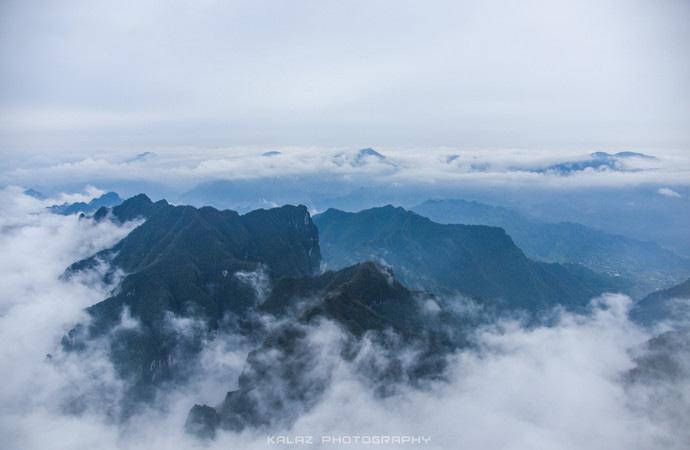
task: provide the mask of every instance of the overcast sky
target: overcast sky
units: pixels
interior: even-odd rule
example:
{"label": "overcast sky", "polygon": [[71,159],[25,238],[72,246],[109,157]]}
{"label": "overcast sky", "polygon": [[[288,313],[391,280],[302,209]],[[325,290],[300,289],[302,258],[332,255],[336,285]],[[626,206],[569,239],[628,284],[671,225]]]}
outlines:
{"label": "overcast sky", "polygon": [[1,0],[0,5],[0,151],[6,156],[118,150],[133,151],[252,145],[379,146],[471,146],[477,148],[690,149],[690,2],[684,0],[566,1],[290,1],[138,0],[133,2],[88,0],[62,1]]}

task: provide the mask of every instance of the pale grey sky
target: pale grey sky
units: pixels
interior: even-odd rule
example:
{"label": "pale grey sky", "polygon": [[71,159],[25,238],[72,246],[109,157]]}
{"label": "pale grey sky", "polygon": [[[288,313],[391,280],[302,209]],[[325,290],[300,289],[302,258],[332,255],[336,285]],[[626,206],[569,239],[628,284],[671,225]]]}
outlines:
{"label": "pale grey sky", "polygon": [[0,151],[5,156],[151,150],[252,145],[379,146],[450,146],[585,149],[690,149],[690,2],[684,0],[470,1],[267,1],[163,0],[115,1],[87,0],[61,1],[1,0],[0,5]]}

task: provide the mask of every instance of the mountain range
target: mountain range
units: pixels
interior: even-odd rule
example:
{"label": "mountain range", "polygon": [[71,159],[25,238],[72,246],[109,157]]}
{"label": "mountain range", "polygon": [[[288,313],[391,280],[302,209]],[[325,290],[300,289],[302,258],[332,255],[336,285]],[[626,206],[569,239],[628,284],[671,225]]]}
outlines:
{"label": "mountain range", "polygon": [[690,278],[682,283],[668,288],[655,291],[636,303],[632,309],[630,314],[632,319],[639,323],[647,325],[652,325],[661,321],[686,320],[690,317]]}
{"label": "mountain range", "polygon": [[[154,387],[184,376],[190,370],[189,361],[200,349],[202,339],[228,321],[244,319],[244,313],[255,306],[259,300],[252,276],[263,273],[272,278],[305,276],[315,274],[319,268],[320,256],[317,230],[304,206],[287,206],[240,215],[236,212],[186,206],[173,206],[162,200],[154,203],[144,195],[138,195],[111,209],[101,209],[93,215],[96,220],[126,221],[140,219],[146,220],[113,247],[69,267],[64,276],[106,265],[105,279],[111,281],[122,278],[112,296],[86,309],[92,319],[88,324],[76,326],[62,341],[66,349],[79,350],[95,339],[108,335],[111,360],[121,377],[130,381],[130,398],[147,399],[154,393]],[[180,330],[175,326],[179,318],[194,319],[198,326]]]}
{"label": "mountain range", "polygon": [[[334,272],[328,271],[319,276],[279,281],[260,310],[282,321],[267,334],[258,348],[250,353],[236,389],[229,392],[217,406],[195,405],[190,412],[186,425],[187,430],[202,437],[212,437],[218,428],[233,431],[240,431],[246,428],[289,426],[301,412],[307,410],[322,397],[334,369],[326,354],[336,352],[345,360],[355,364],[358,372],[367,378],[378,395],[389,395],[399,383],[416,383],[422,379],[438,377],[445,366],[447,352],[463,342],[457,327],[451,326],[452,321],[446,316],[425,311],[423,294],[412,292],[395,279],[389,269],[370,262],[365,262]],[[337,344],[315,342],[310,339],[309,327],[315,327],[324,321],[336,322],[346,333],[346,340],[339,348]],[[378,342],[385,354],[371,361],[366,353],[365,336]],[[418,349],[415,358],[410,361],[404,350],[411,348]]]}
{"label": "mountain range", "polygon": [[608,233],[576,223],[569,222],[549,223],[507,208],[499,207],[473,201],[457,200],[429,200],[413,208],[414,211],[439,223],[486,225],[501,227],[509,234],[516,244],[528,257],[548,262],[580,264],[594,271],[625,278],[634,281],[632,293],[641,297],[652,291],[680,282],[690,276],[690,259],[682,257],[651,242],[646,242]]}
{"label": "mountain range", "polygon": [[457,225],[441,224],[402,208],[389,206],[352,213],[331,209],[313,218],[319,230],[322,255],[327,267],[336,269],[367,260],[374,260],[391,267],[402,281],[413,288],[429,291],[446,297],[459,294],[472,298],[489,307],[536,311],[558,304],[573,308],[583,307],[593,297],[605,291],[619,291],[626,288],[626,280],[597,274],[581,266],[530,261],[502,228],[479,225]]}
{"label": "mountain range", "polygon": [[81,213],[90,214],[102,207],[112,207],[118,205],[123,201],[117,193],[113,192],[108,192],[87,202],[64,203],[59,205],[54,205],[49,208],[51,212],[63,215],[67,215]]}
{"label": "mountain range", "polygon": [[[63,275],[68,278],[80,272],[105,267],[104,278],[117,284],[112,296],[86,309],[92,319],[73,328],[62,340],[65,351],[80,352],[94,343],[106,342],[109,357],[121,378],[128,381],[119,417],[131,417],[143,403],[152,401],[158,391],[170,389],[193,374],[203,345],[220,333],[242,333],[250,336],[257,347],[249,355],[237,389],[230,392],[218,406],[197,405],[190,413],[187,429],[199,435],[211,436],[218,427],[233,430],[293,421],[295,411],[306,409],[318,399],[326,385],[325,372],[314,369],[320,354],[308,338],[308,330],[325,321],[336,324],[346,338],[342,356],[359,364],[376,391],[385,396],[398,383],[411,383],[441,374],[447,352],[463,343],[462,326],[452,314],[442,312],[433,296],[410,290],[396,280],[390,269],[368,261],[335,271],[320,272],[319,234],[305,206],[287,206],[240,215],[232,211],[171,205],[164,200],[153,202],[142,193],[113,208],[99,208],[92,220],[133,221],[143,222],[115,246],[70,266]],[[389,357],[387,364],[368,362],[360,353],[366,339],[374,339],[387,349]],[[256,397],[259,393],[269,400],[280,383],[289,398],[273,398],[271,411],[262,410]],[[407,348],[415,348],[418,354],[412,362],[403,357]],[[260,316],[270,316],[279,325],[266,327]]]}
{"label": "mountain range", "polygon": [[[502,228],[480,225],[439,224],[408,210],[389,206],[350,213],[332,209],[312,218],[305,205],[256,210],[245,214],[208,207],[174,206],[163,200],[154,202],[141,193],[113,207],[101,207],[85,220],[141,223],[116,245],[67,267],[64,278],[93,269],[114,287],[109,297],[86,309],[91,320],[75,325],[61,342],[66,352],[81,352],[102,345],[126,389],[117,413],[120,420],[134,416],[142,406],[195,374],[204,345],[227,333],[244,335],[252,347],[236,385],[213,405],[198,404],[191,409],[185,425],[189,433],[211,438],[219,429],[237,431],[252,428],[288,426],[322,397],[335,368],[331,363],[333,355],[349,363],[379,397],[394,394],[399,385],[422,386],[425,380],[442,378],[450,352],[471,344],[468,334],[477,323],[458,310],[456,302],[472,301],[488,312],[525,311],[538,314],[555,305],[581,311],[593,297],[605,291],[626,289],[624,279],[597,274],[582,266],[540,262],[529,259]],[[314,334],[325,327],[338,332]],[[313,336],[336,336],[334,342]]]}
{"label": "mountain range", "polygon": [[589,159],[574,161],[569,161],[551,165],[545,168],[534,170],[537,172],[554,172],[563,175],[570,175],[574,173],[589,170],[632,171],[636,169],[631,169],[626,166],[626,160],[633,159],[656,160],[656,157],[637,152],[624,151],[613,154],[606,152],[599,151],[591,153]]}

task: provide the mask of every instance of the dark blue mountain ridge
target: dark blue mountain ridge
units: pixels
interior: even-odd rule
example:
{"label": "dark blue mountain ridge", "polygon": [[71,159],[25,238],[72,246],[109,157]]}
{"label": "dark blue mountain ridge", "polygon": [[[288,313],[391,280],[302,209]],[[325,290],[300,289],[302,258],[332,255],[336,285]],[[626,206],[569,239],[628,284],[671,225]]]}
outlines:
{"label": "dark blue mountain ridge", "polygon": [[651,325],[664,320],[681,319],[683,318],[681,314],[690,312],[690,278],[683,282],[668,288],[659,290],[650,294],[635,304],[631,310],[630,317],[640,324]]}
{"label": "dark blue mountain ridge", "polygon": [[[200,351],[203,338],[233,318],[241,320],[258,302],[256,289],[243,278],[234,275],[239,272],[264,272],[271,278],[309,276],[318,272],[320,261],[318,233],[305,206],[285,206],[268,210],[259,210],[243,215],[228,210],[222,211],[209,207],[173,206],[162,200],[154,203],[142,193],[111,209],[102,208],[94,215],[100,220],[126,221],[139,218],[146,220],[113,247],[70,266],[64,274],[68,277],[106,262],[109,268],[105,278],[113,279],[119,271],[126,274],[110,297],[88,308],[91,322],[73,328],[63,341],[65,349],[78,351],[100,337],[109,336],[109,355],[121,377],[129,381],[129,399],[150,400],[156,388],[187,375],[193,366],[193,358]],[[195,319],[201,325],[193,336],[185,336],[171,327],[171,317]],[[125,312],[140,324],[133,329],[119,326]],[[123,410],[130,412],[131,405]]]}
{"label": "dark blue mountain ridge", "polygon": [[31,197],[40,200],[44,200],[48,198],[41,192],[33,188],[28,188],[23,191],[24,194]]}
{"label": "dark blue mountain ridge", "polygon": [[372,148],[364,148],[359,150],[353,155],[346,153],[340,153],[336,155],[333,160],[336,164],[341,165],[347,163],[354,167],[360,167],[364,166],[370,162],[375,161],[390,163],[385,156]]}
{"label": "dark blue mountain ridge", "polygon": [[[207,207],[173,206],[163,200],[153,202],[143,194],[130,198],[117,207],[100,209],[94,216],[101,220],[127,221],[144,218],[144,222],[112,248],[72,265],[65,273],[66,278],[106,261],[110,267],[108,276],[121,269],[126,275],[110,297],[86,309],[92,320],[73,328],[62,340],[66,351],[81,351],[94,342],[105,342],[110,360],[127,386],[121,409],[122,418],[131,417],[143,403],[151,402],[158,391],[172,389],[194,373],[203,344],[219,333],[236,332],[251,334],[258,346],[250,355],[237,389],[229,394],[219,409],[199,406],[191,413],[188,428],[196,433],[211,433],[216,426],[236,430],[275,422],[288,423],[294,419],[294,412],[308,408],[323,392],[327,381],[318,377],[322,370],[316,367],[316,354],[306,338],[309,328],[323,319],[337,323],[348,337],[345,357],[352,361],[358,355],[362,337],[374,333],[389,353],[389,364],[366,364],[360,369],[383,393],[397,383],[442,375],[446,353],[463,342],[460,336],[461,326],[445,313],[426,314],[422,307],[430,298],[427,294],[412,292],[396,280],[390,269],[369,262],[317,275],[320,258],[317,230],[304,206],[292,206],[254,211],[245,215]],[[263,272],[270,278],[271,289],[263,304],[255,288],[236,273]],[[288,395],[267,412],[251,393],[274,394],[278,383],[282,383]],[[255,321],[256,313],[274,315],[287,325],[263,331],[262,321]],[[399,359],[408,345],[420,353],[413,365]],[[197,325],[177,331],[174,319],[192,319]]]}
{"label": "dark blue mountain ridge", "polygon": [[501,309],[505,308],[538,311],[558,304],[573,308],[583,307],[593,297],[607,291],[618,291],[627,289],[629,283],[623,279],[598,274],[578,265],[533,262],[516,246],[511,238],[502,228],[478,225],[440,224],[401,207],[386,206],[352,213],[331,209],[313,218],[319,230],[322,255],[328,268],[336,269],[367,260],[381,261],[390,266],[405,284],[415,289],[424,290],[444,296],[460,293]]}
{"label": "dark blue mountain ridge", "polygon": [[363,148],[365,149],[360,149],[357,153],[356,158],[360,158],[371,157],[378,159],[385,159],[385,156],[384,156],[380,153],[372,148]]}
{"label": "dark blue mountain ridge", "polygon": [[150,151],[146,151],[138,154],[131,158],[127,160],[127,163],[134,163],[148,161],[156,157],[158,155],[154,152]]}
{"label": "dark blue mountain ridge", "polygon": [[[370,262],[365,262],[334,272],[328,271],[316,277],[279,280],[260,310],[278,317],[291,319],[269,333],[258,348],[250,353],[236,389],[229,392],[217,406],[195,405],[187,418],[186,430],[202,437],[213,437],[218,428],[233,431],[261,427],[289,427],[302,411],[307,411],[319,400],[327,388],[333,369],[308,340],[309,325],[317,326],[322,319],[332,321],[343,327],[350,336],[344,348],[329,349],[354,364],[361,359],[357,371],[375,385],[379,396],[391,393],[399,383],[417,383],[421,380],[439,377],[443,372],[447,352],[464,343],[454,333],[446,334],[445,329],[459,329],[444,322],[444,315],[432,316],[423,312],[421,299],[397,281],[389,269]],[[369,338],[375,337],[388,351],[378,356],[376,364],[368,364],[366,357],[361,354],[361,337],[366,334]],[[418,355],[412,363],[402,361],[403,348],[418,349]],[[402,340],[390,339],[392,330]]]}
{"label": "dark blue mountain ridge", "polygon": [[579,224],[570,222],[550,223],[510,209],[477,202],[457,199],[429,200],[416,206],[412,210],[439,223],[498,226],[504,228],[518,246],[528,257],[547,262],[580,264],[594,271],[614,276],[620,276],[634,281],[633,292],[636,297],[642,297],[650,292],[681,281],[690,276],[690,259],[682,257],[652,242],[646,242],[605,232]]}
{"label": "dark blue mountain ridge", "polygon": [[98,197],[93,199],[87,203],[86,202],[64,203],[60,205],[54,205],[49,208],[51,212],[63,215],[67,215],[81,213],[88,214],[92,213],[102,207],[112,207],[118,205],[123,201],[116,192],[108,192]]}
{"label": "dark blue mountain ridge", "polygon": [[625,159],[638,158],[652,160],[658,159],[656,157],[641,153],[626,151],[613,154],[599,151],[590,154],[590,159],[585,160],[571,161],[556,164],[543,168],[533,170],[540,173],[546,172],[549,173],[555,173],[563,175],[568,175],[589,169],[596,170],[607,170],[625,172],[637,171],[640,169],[633,169],[626,166]]}
{"label": "dark blue mountain ridge", "polygon": [[590,156],[598,159],[617,158],[634,158],[634,157],[653,160],[658,159],[654,156],[642,153],[629,151],[618,152],[613,154],[606,152],[598,151],[590,154]]}
{"label": "dark blue mountain ridge", "polygon": [[[309,328],[324,320],[334,322],[347,337],[343,357],[357,362],[363,336],[374,337],[388,353],[385,366],[366,363],[359,369],[383,395],[399,384],[442,375],[446,352],[464,344],[462,329],[470,326],[452,315],[439,297],[409,289],[401,281],[409,280],[415,289],[426,288],[441,293],[465,293],[491,307],[537,311],[557,304],[576,309],[604,290],[613,289],[607,280],[579,266],[537,263],[528,260],[503,229],[497,227],[438,224],[401,208],[385,207],[353,214],[330,210],[313,221],[306,207],[300,205],[258,210],[245,214],[208,207],[174,206],[163,200],[154,202],[141,193],[112,208],[99,208],[93,219],[126,222],[139,219],[144,221],[116,245],[67,268],[64,277],[105,264],[108,281],[124,276],[108,298],[86,309],[90,320],[73,328],[62,340],[65,351],[81,351],[96,343],[105,343],[107,354],[126,387],[120,411],[122,419],[136,413],[140,406],[194,374],[204,343],[223,333],[243,333],[256,344],[237,386],[218,407],[200,406],[192,411],[188,422],[190,431],[211,434],[218,427],[235,430],[292,422],[294,412],[308,409],[322,394],[327,382],[314,367],[320,355],[308,340]],[[342,267],[328,261],[333,270],[321,274],[321,233],[329,252],[343,244]],[[253,394],[274,392],[279,382],[288,398],[279,397],[267,413]],[[273,315],[286,325],[266,330],[256,315]],[[263,291],[247,281],[248,273],[263,274],[270,288]],[[399,360],[407,348],[415,348],[419,355],[413,364]],[[432,314],[422,307],[433,299],[440,307]],[[386,261],[392,268],[372,263],[370,259]],[[180,329],[178,318],[192,325]]]}

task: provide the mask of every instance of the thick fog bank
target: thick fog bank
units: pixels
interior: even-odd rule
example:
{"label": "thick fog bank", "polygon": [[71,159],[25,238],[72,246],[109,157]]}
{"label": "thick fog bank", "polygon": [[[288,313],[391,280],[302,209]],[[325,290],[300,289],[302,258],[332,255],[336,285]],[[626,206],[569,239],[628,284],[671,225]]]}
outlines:
{"label": "thick fog bank", "polygon": [[[345,361],[339,357],[343,331],[328,321],[312,328],[308,340],[322,350],[319,363],[330,371],[324,396],[287,429],[245,431],[241,433],[220,432],[214,441],[201,442],[183,432],[188,409],[196,403],[216,404],[235,384],[248,349],[243,339],[222,335],[207,344],[194,377],[145,411],[122,424],[112,418],[122,384],[98,346],[83,354],[67,355],[60,350],[60,339],[75,323],[85,319],[83,308],[104,299],[112,286],[104,286],[95,274],[68,281],[59,278],[69,264],[110,246],[127,234],[135,224],[121,226],[47,213],[47,203],[24,195],[20,189],[8,188],[0,192],[0,430],[0,447],[11,449],[95,449],[286,448],[270,442],[270,436],[312,436],[315,442],[305,448],[339,448],[333,444],[320,444],[323,436],[426,436],[432,440],[419,448],[557,449],[664,448],[687,448],[690,436],[683,426],[690,416],[690,372],[682,366],[670,380],[662,375],[630,377],[651,335],[628,320],[629,298],[612,294],[595,300],[587,315],[561,314],[552,327],[526,327],[518,321],[503,320],[473,332],[474,348],[453,354],[444,381],[429,382],[420,388],[399,386],[396,395],[381,397],[357,368],[365,357],[370,365],[388,356],[373,342],[356,361]],[[411,448],[405,444],[375,447]]]}

